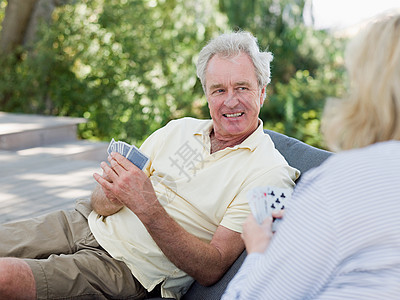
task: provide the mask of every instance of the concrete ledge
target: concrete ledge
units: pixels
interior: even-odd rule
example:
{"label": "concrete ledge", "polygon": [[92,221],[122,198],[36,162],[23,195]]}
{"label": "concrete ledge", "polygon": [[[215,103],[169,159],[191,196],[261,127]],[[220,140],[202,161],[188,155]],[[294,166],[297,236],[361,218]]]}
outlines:
{"label": "concrete ledge", "polygon": [[42,146],[56,143],[76,140],[77,125],[87,121],[83,118],[56,117],[48,116],[16,114],[0,112],[0,149],[5,150],[16,150]]}

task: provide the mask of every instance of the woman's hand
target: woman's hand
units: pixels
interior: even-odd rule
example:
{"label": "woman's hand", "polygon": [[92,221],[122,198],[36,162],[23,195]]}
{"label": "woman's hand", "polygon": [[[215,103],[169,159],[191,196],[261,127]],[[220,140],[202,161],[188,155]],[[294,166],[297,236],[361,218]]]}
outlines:
{"label": "woman's hand", "polygon": [[249,254],[255,252],[263,253],[266,250],[273,235],[272,230],[272,217],[266,218],[260,226],[252,214],[250,214],[243,226],[242,238],[245,243],[246,249]]}
{"label": "woman's hand", "polygon": [[272,216],[265,219],[261,225],[258,224],[256,220],[252,214],[250,214],[243,226],[242,238],[245,244],[248,253],[256,252],[263,253],[268,248],[270,241],[273,237],[272,226],[273,218],[279,219],[283,218],[284,213],[283,209],[278,211],[273,211]]}

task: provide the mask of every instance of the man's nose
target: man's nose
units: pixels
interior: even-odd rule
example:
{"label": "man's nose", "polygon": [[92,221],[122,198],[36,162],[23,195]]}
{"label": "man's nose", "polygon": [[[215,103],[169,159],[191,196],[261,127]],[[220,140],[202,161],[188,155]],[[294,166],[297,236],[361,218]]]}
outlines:
{"label": "man's nose", "polygon": [[233,108],[234,107],[239,103],[238,93],[235,91],[229,91],[227,97],[224,102],[225,106]]}

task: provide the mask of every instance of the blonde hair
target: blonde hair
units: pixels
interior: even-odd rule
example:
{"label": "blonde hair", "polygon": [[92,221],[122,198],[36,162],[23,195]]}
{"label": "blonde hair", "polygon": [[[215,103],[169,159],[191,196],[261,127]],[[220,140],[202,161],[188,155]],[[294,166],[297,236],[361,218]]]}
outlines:
{"label": "blonde hair", "polygon": [[335,151],[364,147],[374,143],[390,140],[400,140],[400,15],[386,17],[371,24],[361,32],[348,44],[345,55],[345,61],[350,83],[348,97],[344,100],[328,102],[323,115],[321,129],[328,147]]}

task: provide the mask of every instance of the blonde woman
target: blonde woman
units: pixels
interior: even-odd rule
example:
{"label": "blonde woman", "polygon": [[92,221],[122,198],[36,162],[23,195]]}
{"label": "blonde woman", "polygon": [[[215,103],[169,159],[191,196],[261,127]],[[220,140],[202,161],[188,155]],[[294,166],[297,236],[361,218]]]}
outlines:
{"label": "blonde woman", "polygon": [[271,219],[267,219],[260,227],[250,216],[244,226],[243,236],[248,254],[242,267],[225,292],[223,299],[400,299],[400,186],[399,182],[400,158],[400,14],[376,21],[359,34],[348,46],[346,54],[346,64],[350,80],[349,95],[346,99],[327,107],[323,120],[323,132],[328,145],[338,153],[332,156],[321,166],[305,174],[301,182],[296,188],[289,208],[275,235],[271,234]]}

